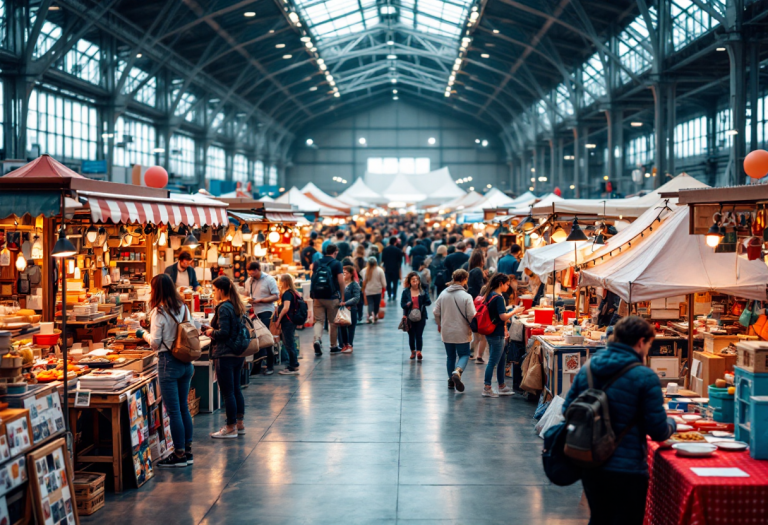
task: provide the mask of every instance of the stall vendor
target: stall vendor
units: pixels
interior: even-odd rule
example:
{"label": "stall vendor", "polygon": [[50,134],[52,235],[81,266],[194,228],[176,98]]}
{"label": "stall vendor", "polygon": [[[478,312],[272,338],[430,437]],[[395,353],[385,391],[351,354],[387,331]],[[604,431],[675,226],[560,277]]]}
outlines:
{"label": "stall vendor", "polygon": [[164,273],[169,275],[174,282],[177,288],[184,288],[191,287],[196,291],[202,288],[197,279],[195,270],[192,264],[192,256],[189,252],[183,251],[180,255],[177,263],[167,267]]}

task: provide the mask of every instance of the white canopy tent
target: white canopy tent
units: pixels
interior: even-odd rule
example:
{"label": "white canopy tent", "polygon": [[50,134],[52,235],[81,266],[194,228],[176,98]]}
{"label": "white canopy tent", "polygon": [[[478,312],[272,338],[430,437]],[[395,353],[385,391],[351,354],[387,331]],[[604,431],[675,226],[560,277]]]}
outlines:
{"label": "white canopy tent", "polygon": [[352,202],[376,204],[382,204],[386,203],[386,199],[381,195],[369,187],[362,178],[358,178],[343,192],[339,195],[338,200],[351,204]]}
{"label": "white canopy tent", "polygon": [[[538,248],[533,248],[526,250],[520,263],[519,272],[527,269],[539,276],[548,274],[554,271],[561,271],[569,266],[573,266],[574,256],[575,256],[574,243],[564,241],[559,243],[546,245]],[[576,251],[581,251],[590,248],[593,244],[592,240],[576,243]]]}
{"label": "white canopy tent", "polygon": [[408,175],[407,177],[418,191],[428,196],[426,199],[420,202],[421,207],[427,205],[451,200],[465,195],[467,192],[456,184],[447,167],[444,167],[425,174]]}
{"label": "white canopy tent", "polygon": [[704,235],[689,235],[689,207],[680,207],[672,212],[643,242],[635,243],[605,262],[581,271],[581,284],[604,287],[612,291],[627,302],[645,301],[692,293],[716,291],[747,299],[766,300],[766,283],[768,279],[768,267],[761,259],[750,261],[733,253],[717,253],[705,243]]}
{"label": "white canopy tent", "polygon": [[274,200],[275,202],[286,203],[290,204],[300,210],[307,212],[318,212],[322,216],[328,216],[333,217],[343,215],[337,210],[322,206],[303,194],[299,189],[294,186]]}
{"label": "white canopy tent", "polygon": [[265,195],[256,200],[263,202],[273,202],[276,200],[268,195]]}
{"label": "white canopy tent", "polygon": [[532,192],[528,191],[519,196],[515,198],[511,204],[516,207],[524,206],[529,205],[537,199],[537,198]]}
{"label": "white canopy tent", "polygon": [[324,192],[313,183],[310,182],[303,187],[300,191],[306,196],[317,203],[319,205],[338,210],[344,214],[350,214],[350,206],[340,201]]}
{"label": "white canopy tent", "polygon": [[465,207],[463,211],[466,213],[471,213],[478,212],[482,213],[484,209],[490,209],[514,205],[515,200],[505,194],[496,188],[491,188],[484,196],[483,200],[478,202],[471,206]]}
{"label": "white canopy tent", "polygon": [[418,190],[411,182],[407,176],[403,174],[397,174],[386,189],[381,194],[391,203],[402,203],[411,204],[418,203],[426,199],[427,195]]}
{"label": "white canopy tent", "polygon": [[470,192],[443,204],[432,205],[430,211],[436,211],[442,214],[449,213],[458,210],[462,210],[466,207],[470,207],[484,199],[483,195],[473,190]]}
{"label": "white canopy tent", "polygon": [[[685,173],[681,173],[657,189],[641,197],[628,199],[565,199],[557,202],[554,208],[555,213],[573,215],[605,215],[609,217],[619,217],[632,218],[639,217],[648,209],[662,202],[661,193],[667,193],[676,192],[682,189],[699,188],[707,188],[708,186]],[[547,215],[553,212],[552,202],[548,204],[537,203],[533,208],[533,213],[539,215]]]}
{"label": "white canopy tent", "polygon": [[[596,245],[591,241],[580,244],[575,253],[572,243],[564,242],[527,250],[520,265],[528,268],[535,274],[550,273],[553,269],[560,271],[574,265],[576,256],[579,264],[607,255],[612,251],[638,236],[659,219],[664,220],[672,211],[655,208],[651,208],[640,217],[615,235],[607,240],[604,245]],[[636,246],[648,239],[641,238],[635,241]],[[568,246],[555,250],[554,246]]]}
{"label": "white canopy tent", "polygon": [[[530,203],[527,205],[518,205],[514,208],[509,210],[505,216],[497,217],[493,220],[496,222],[507,220],[514,217],[527,216],[531,213],[531,208]],[[541,198],[536,204],[536,206],[548,206],[551,208],[552,204],[562,201],[563,199],[553,193],[549,193]]]}

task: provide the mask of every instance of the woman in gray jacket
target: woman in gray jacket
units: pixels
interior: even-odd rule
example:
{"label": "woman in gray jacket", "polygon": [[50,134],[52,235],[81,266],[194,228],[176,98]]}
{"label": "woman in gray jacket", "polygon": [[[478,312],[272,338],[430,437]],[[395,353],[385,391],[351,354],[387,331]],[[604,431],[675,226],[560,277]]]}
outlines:
{"label": "woman in gray jacket", "polygon": [[345,282],[344,300],[339,305],[344,306],[350,311],[351,320],[351,324],[346,326],[339,326],[339,335],[342,345],[342,349],[341,353],[351,354],[353,351],[353,343],[357,320],[357,307],[361,300],[361,290],[360,286],[355,280],[356,271],[353,266],[349,265],[343,267],[343,274]]}
{"label": "woman in gray jacket", "polygon": [[433,314],[446,349],[447,356],[448,388],[463,392],[465,387],[461,380],[461,376],[469,360],[470,346],[472,335],[470,324],[476,313],[471,295],[466,290],[468,271],[459,269],[453,272],[452,280],[438,298],[433,309]]}

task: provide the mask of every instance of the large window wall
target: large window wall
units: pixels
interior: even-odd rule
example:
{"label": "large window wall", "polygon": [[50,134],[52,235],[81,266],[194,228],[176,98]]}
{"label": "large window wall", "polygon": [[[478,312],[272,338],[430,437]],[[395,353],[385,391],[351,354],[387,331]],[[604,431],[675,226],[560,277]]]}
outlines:
{"label": "large window wall", "polygon": [[257,160],[254,164],[254,178],[256,186],[262,186],[265,182],[265,173],[264,164],[261,160]]}
{"label": "large window wall", "polygon": [[233,180],[240,182],[247,182],[250,180],[248,166],[248,158],[241,154],[235,154],[233,160]]}
{"label": "large window wall", "polygon": [[191,178],[195,176],[195,143],[194,138],[178,133],[171,136],[170,143],[170,171],[175,175],[186,178]]}
{"label": "large window wall", "polygon": [[156,131],[154,126],[149,123],[133,118],[120,116],[117,121],[115,128],[115,142],[114,165],[128,167],[137,164],[144,166],[151,166],[155,164]]}
{"label": "large window wall", "polygon": [[206,179],[221,180],[226,180],[226,154],[223,148],[215,146],[209,146],[207,153]]}
{"label": "large window wall", "polygon": [[41,154],[49,154],[63,160],[97,160],[98,117],[96,108],[88,103],[45,90],[34,89],[30,97],[27,121],[27,137],[28,147],[39,145]]}
{"label": "large window wall", "polygon": [[701,116],[687,121],[677,125],[674,132],[675,148],[675,153],[676,157],[681,159],[694,156],[705,155],[707,152],[707,120],[705,116]]}

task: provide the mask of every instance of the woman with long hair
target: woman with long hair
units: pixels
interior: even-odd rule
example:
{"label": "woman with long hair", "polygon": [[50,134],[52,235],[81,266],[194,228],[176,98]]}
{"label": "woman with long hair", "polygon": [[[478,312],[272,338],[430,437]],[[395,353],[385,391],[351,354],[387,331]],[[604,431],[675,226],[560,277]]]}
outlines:
{"label": "woman with long hair", "polygon": [[[487,397],[511,396],[515,392],[505,384],[505,370],[504,341],[506,321],[523,309],[519,307],[508,313],[502,293],[508,292],[509,284],[509,277],[504,274],[495,274],[491,279],[486,288],[483,300],[487,306],[490,319],[495,325],[494,333],[486,336],[489,349],[489,359],[486,367],[484,380],[485,384],[482,396]],[[497,367],[498,393],[493,391],[491,387],[494,367]]]}
{"label": "woman with long hair", "polygon": [[[356,248],[354,260],[354,270],[355,268],[354,282],[358,284],[359,287],[363,272],[367,265],[366,252],[365,246],[362,243]],[[364,315],[364,301],[361,299],[356,303],[355,307],[351,310],[354,317],[356,314],[356,323],[362,322]]]}
{"label": "woman with long hair", "polygon": [[423,333],[428,316],[426,307],[432,304],[430,298],[428,290],[422,286],[422,282],[418,273],[412,271],[407,275],[405,283],[407,287],[402,291],[401,300],[401,306],[403,310],[403,317],[409,320],[410,326],[408,332],[411,354],[410,359],[415,359],[422,360],[423,338]]}
{"label": "woman with long hair", "polygon": [[362,303],[360,285],[355,281],[356,271],[353,266],[348,265],[343,267],[343,274],[345,282],[345,289],[343,301],[339,305],[344,306],[350,311],[351,324],[346,326],[339,326],[339,331],[342,347],[342,353],[349,354],[353,352],[353,347],[355,331],[357,323],[357,306]]}
{"label": "woman with long hair", "polygon": [[383,291],[386,290],[386,280],[384,272],[378,265],[377,260],[373,257],[369,257],[362,288],[365,298],[365,303],[368,307],[368,324],[374,323],[378,323],[378,314]]}
{"label": "woman with long hair", "polygon": [[279,313],[277,318],[277,322],[281,327],[281,339],[288,355],[289,361],[285,369],[278,372],[281,375],[299,375],[299,366],[296,348],[295,347],[295,334],[296,326],[292,321],[290,317],[291,310],[295,310],[297,303],[298,292],[295,287],[293,279],[290,274],[283,274],[279,276],[278,285],[278,289],[280,293],[280,300]]}
{"label": "woman with long hair", "polygon": [[191,363],[184,363],[173,356],[171,352],[175,342],[178,324],[192,317],[170,276],[166,274],[158,274],[151,280],[150,313],[150,331],[137,330],[137,337],[144,339],[158,354],[158,375],[160,391],[166,411],[169,417],[174,449],[174,453],[157,463],[157,467],[184,467],[194,462],[191,448],[193,435],[193,424],[188,405],[188,396],[194,368]]}
{"label": "woman with long hair", "polygon": [[245,434],[244,419],[244,400],[241,389],[240,374],[246,360],[233,348],[238,334],[242,327],[242,318],[247,310],[239,295],[235,284],[227,276],[220,276],[212,282],[216,308],[211,324],[204,333],[212,339],[211,357],[215,360],[215,369],[221,395],[225,405],[226,417],[226,425],[218,431],[211,434],[212,439],[231,439]]}
{"label": "woman with long hair", "polygon": [[[477,299],[488,280],[484,269],[485,261],[484,253],[480,250],[473,250],[468,263],[469,272],[468,283],[468,293],[472,296],[476,309],[478,305]],[[470,359],[476,358],[476,364],[481,365],[485,363],[483,357],[487,344],[484,334],[474,333],[471,345],[471,352]]]}

